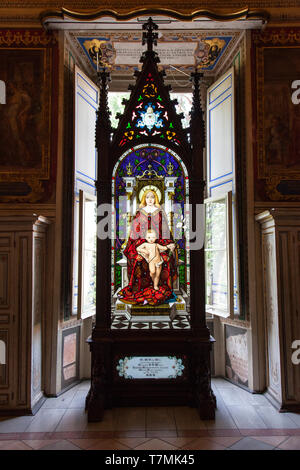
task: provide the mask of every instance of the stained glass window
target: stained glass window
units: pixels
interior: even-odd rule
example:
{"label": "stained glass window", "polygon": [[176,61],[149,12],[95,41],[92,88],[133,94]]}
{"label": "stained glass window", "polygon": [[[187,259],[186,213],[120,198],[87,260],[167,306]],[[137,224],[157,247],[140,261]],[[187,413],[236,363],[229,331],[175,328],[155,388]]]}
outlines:
{"label": "stained glass window", "polygon": [[[173,261],[173,253],[166,251],[162,259],[162,267],[158,294],[164,299],[155,306],[159,308],[168,308],[168,302],[179,303],[185,313],[187,306],[182,293],[189,295],[189,252],[186,241],[188,237],[186,220],[189,191],[189,180],[185,166],[180,157],[173,151],[162,145],[156,144],[141,144],[125,152],[115,166],[112,179],[113,203],[114,208],[113,212],[112,275],[112,297],[117,298],[119,292],[128,286],[131,269],[135,269],[136,245],[133,250],[135,257],[131,261],[130,253],[134,228],[134,235],[145,240],[147,229],[152,229],[152,225],[145,228],[143,224],[153,224],[154,230],[158,230],[156,234],[157,243],[167,247],[174,242],[176,254]],[[141,210],[143,198],[150,192],[155,193],[156,207],[151,215]],[[147,279],[143,277],[148,269],[141,267],[141,273],[136,269],[134,273],[136,283],[141,285],[138,290],[138,294],[147,288]],[[139,299],[135,298],[124,301],[133,304],[139,304]],[[122,305],[117,303],[116,308],[122,309]]]}
{"label": "stained glass window", "polygon": [[[158,136],[159,138],[166,139],[169,141],[178,145],[180,144],[174,124],[170,118],[167,108],[151,73],[149,73],[141,90],[141,93],[138,95],[136,104],[127,123],[126,123],[124,132],[119,144],[121,147],[134,140],[138,140],[142,137],[151,137]],[[114,102],[121,101],[121,98],[114,97]],[[121,108],[118,112],[122,112]],[[181,106],[183,102],[181,99]]]}

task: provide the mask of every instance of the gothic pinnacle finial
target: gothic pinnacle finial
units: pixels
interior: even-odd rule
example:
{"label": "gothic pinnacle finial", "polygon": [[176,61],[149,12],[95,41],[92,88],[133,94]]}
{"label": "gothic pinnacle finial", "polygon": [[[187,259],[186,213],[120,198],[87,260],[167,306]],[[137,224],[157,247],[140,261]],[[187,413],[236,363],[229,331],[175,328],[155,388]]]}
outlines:
{"label": "gothic pinnacle finial", "polygon": [[97,111],[96,134],[96,143],[100,142],[104,135],[109,137],[111,130],[110,115],[110,111],[108,105],[108,84],[110,80],[110,75],[108,71],[104,68],[102,71],[98,72],[98,82],[100,90],[99,99],[99,106]]}
{"label": "gothic pinnacle finial", "polygon": [[157,43],[158,33],[154,32],[154,31],[158,30],[158,26],[153,21],[151,17],[150,16],[147,22],[143,24],[143,30],[144,30],[142,38],[142,45],[145,45],[147,42],[147,51],[152,53],[153,49],[153,45],[157,45]]}
{"label": "gothic pinnacle finial", "polygon": [[191,75],[191,80],[193,84],[193,89],[192,108],[190,112],[191,119],[190,124],[190,129],[191,135],[190,137],[192,145],[197,147],[200,144],[203,148],[205,145],[205,126],[203,116],[203,112],[201,104],[200,91],[201,80],[203,76],[203,73],[199,73],[197,69]]}
{"label": "gothic pinnacle finial", "polygon": [[196,68],[195,72],[191,73],[191,80],[193,84],[193,97],[191,114],[193,113],[197,113],[202,112],[201,108],[200,93],[200,83],[202,76],[203,78],[203,73],[198,72]]}

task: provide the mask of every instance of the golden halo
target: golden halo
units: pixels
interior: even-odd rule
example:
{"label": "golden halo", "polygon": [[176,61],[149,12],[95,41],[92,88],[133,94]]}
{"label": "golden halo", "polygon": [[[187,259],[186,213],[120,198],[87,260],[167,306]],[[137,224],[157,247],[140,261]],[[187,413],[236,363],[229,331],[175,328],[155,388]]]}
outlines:
{"label": "golden halo", "polygon": [[161,192],[156,186],[152,185],[146,185],[148,186],[144,186],[140,191],[139,196],[139,201],[141,202],[144,194],[149,191],[155,192],[158,198],[159,204],[160,202],[162,197]]}

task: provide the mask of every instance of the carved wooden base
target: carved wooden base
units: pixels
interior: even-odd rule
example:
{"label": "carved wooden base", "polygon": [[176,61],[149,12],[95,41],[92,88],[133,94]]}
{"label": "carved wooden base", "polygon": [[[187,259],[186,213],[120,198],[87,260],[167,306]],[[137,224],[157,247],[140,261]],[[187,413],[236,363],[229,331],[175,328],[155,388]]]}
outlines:
{"label": "carved wooden base", "polygon": [[[115,406],[193,406],[198,408],[201,419],[205,420],[214,419],[215,415],[216,399],[211,388],[210,359],[211,339],[190,338],[186,335],[166,340],[162,335],[153,336],[147,335],[132,338],[116,334],[113,338],[95,337],[89,342],[92,354],[92,368],[91,387],[86,399],[86,406],[89,422],[102,420],[105,409]],[[183,358],[185,366],[183,375],[173,379],[132,379],[120,377],[117,370],[118,359],[126,356],[179,356]]]}
{"label": "carved wooden base", "polygon": [[215,418],[216,398],[211,388],[211,381],[210,358],[210,349],[205,348],[202,343],[195,345],[195,350],[193,356],[193,366],[195,373],[195,396],[197,405],[201,419],[206,420],[213,419]]}

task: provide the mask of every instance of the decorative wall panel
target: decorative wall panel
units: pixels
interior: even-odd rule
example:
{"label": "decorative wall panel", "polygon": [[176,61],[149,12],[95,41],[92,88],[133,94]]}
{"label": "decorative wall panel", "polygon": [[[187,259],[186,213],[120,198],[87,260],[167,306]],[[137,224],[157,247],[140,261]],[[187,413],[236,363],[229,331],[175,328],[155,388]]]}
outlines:
{"label": "decorative wall panel", "polygon": [[57,44],[54,34],[47,34],[41,30],[0,30],[0,79],[6,83],[7,96],[5,105],[0,107],[0,202],[50,202],[54,201],[57,135],[57,115],[54,119],[57,108]]}
{"label": "decorative wall panel", "polygon": [[279,403],[281,400],[281,377],[280,356],[279,333],[278,306],[277,276],[276,269],[276,246],[274,233],[267,233],[269,232],[263,234],[263,238],[262,242],[263,250],[264,282],[265,306],[267,342],[267,373],[268,391]]}
{"label": "decorative wall panel", "polygon": [[7,283],[8,289],[7,302],[0,306],[0,410],[19,410],[31,412],[42,396],[44,380],[43,379],[44,325],[45,312],[44,299],[45,273],[45,231],[49,221],[41,216],[28,216],[2,216],[0,222],[0,274],[1,272],[1,256],[7,261]]}
{"label": "decorative wall panel", "polygon": [[254,145],[255,197],[256,201],[300,201],[300,104],[292,102],[292,83],[300,78],[300,64],[299,60],[300,48],[300,28],[293,28],[267,29],[263,32],[254,31],[252,35],[253,47],[253,81],[255,85],[253,97],[254,115],[254,128],[253,139]]}
{"label": "decorative wall panel", "polygon": [[6,253],[1,253],[0,256],[0,306],[3,307],[8,307],[9,305],[9,298],[8,277],[8,254]]}
{"label": "decorative wall panel", "polygon": [[19,306],[17,314],[17,323],[18,327],[17,338],[17,348],[16,352],[18,360],[18,367],[19,371],[17,379],[18,384],[17,391],[17,395],[16,399],[19,406],[26,405],[28,397],[28,373],[27,369],[28,357],[28,350],[29,334],[28,315],[31,313],[30,310],[31,293],[28,289],[28,285],[31,285],[31,274],[29,262],[31,253],[30,240],[27,233],[18,233],[16,236],[17,255],[19,260],[18,267],[19,302]]}
{"label": "decorative wall panel", "polygon": [[6,330],[0,330],[0,388],[3,387],[8,387],[8,366],[7,362],[8,354],[8,331]]}
{"label": "decorative wall panel", "polygon": [[247,331],[246,329],[238,328],[233,326],[225,325],[225,350],[226,354],[225,361],[225,369],[226,377],[235,382],[244,386],[248,386],[248,354]]}
{"label": "decorative wall panel", "polygon": [[42,316],[44,289],[44,238],[34,237],[34,251],[35,255],[34,264],[34,268],[35,276],[33,290],[33,301],[32,324],[32,375],[31,384],[32,402],[35,403],[40,398],[42,391],[42,322]]}
{"label": "decorative wall panel", "polygon": [[291,209],[274,209],[259,214],[256,218],[262,225],[262,252],[264,291],[265,331],[267,347],[267,391],[271,400],[282,409],[300,411],[300,387],[299,364],[293,363],[292,358],[294,341],[300,339],[300,329],[298,313],[300,309],[299,283],[300,277],[299,266],[300,248],[299,244],[300,236],[300,210]]}
{"label": "decorative wall panel", "polygon": [[69,385],[73,382],[79,379],[79,348],[80,332],[80,328],[78,325],[77,327],[65,329],[62,333],[62,389],[66,388]]}

